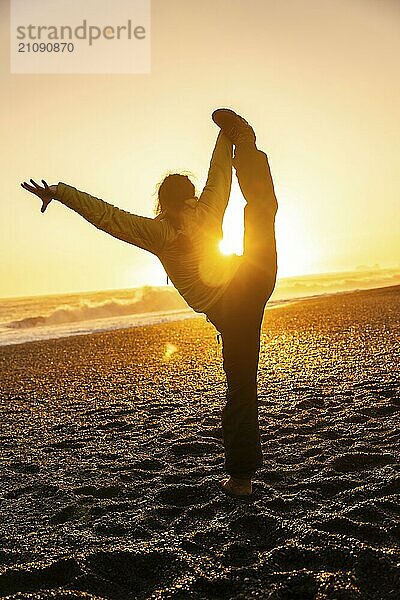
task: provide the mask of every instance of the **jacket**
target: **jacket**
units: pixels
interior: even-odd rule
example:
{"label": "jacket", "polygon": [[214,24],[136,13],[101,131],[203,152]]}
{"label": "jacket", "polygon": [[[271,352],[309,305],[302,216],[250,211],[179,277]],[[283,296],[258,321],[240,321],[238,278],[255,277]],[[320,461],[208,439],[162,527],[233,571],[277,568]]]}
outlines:
{"label": "jacket", "polygon": [[169,278],[188,305],[198,312],[205,313],[220,297],[232,279],[241,262],[241,257],[236,255],[223,255],[219,249],[219,243],[222,238],[222,221],[229,199],[232,177],[232,143],[221,131],[217,139],[210,163],[206,184],[199,198],[195,197],[186,200],[180,216],[180,225],[179,230],[173,226],[166,215],[162,213],[154,218],[150,218],[130,213],[65,183],[60,181],[57,186],[56,199],[75,211],[96,227],[123,241],[151,252],[159,258]]}

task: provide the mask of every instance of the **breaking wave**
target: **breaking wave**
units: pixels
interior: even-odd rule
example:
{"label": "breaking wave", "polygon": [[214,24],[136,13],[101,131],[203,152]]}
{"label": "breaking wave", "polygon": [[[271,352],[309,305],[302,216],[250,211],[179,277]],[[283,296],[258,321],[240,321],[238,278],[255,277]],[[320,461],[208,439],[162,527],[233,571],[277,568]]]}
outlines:
{"label": "breaking wave", "polygon": [[7,327],[15,329],[19,329],[67,324],[91,320],[127,316],[142,313],[183,309],[188,308],[186,304],[174,291],[151,289],[149,290],[137,290],[134,298],[128,300],[110,299],[100,302],[96,302],[87,300],[83,300],[77,305],[71,305],[65,304],[61,305],[48,314],[30,316],[7,323]]}

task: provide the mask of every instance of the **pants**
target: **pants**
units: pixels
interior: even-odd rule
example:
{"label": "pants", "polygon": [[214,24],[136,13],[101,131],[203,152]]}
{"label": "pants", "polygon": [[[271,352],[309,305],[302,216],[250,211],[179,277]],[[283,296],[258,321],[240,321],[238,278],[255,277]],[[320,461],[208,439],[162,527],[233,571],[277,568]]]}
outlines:
{"label": "pants", "polygon": [[242,263],[223,295],[207,312],[207,316],[221,334],[223,346],[223,366],[227,381],[226,403],[222,412],[223,439],[225,454],[225,469],[228,474],[240,477],[251,477],[263,463],[258,420],[257,375],[259,356],[261,327],[265,305],[275,286],[277,262],[274,224],[277,204],[266,154],[260,151],[251,143],[237,146],[233,163],[241,190],[246,201],[244,212],[244,251]]}

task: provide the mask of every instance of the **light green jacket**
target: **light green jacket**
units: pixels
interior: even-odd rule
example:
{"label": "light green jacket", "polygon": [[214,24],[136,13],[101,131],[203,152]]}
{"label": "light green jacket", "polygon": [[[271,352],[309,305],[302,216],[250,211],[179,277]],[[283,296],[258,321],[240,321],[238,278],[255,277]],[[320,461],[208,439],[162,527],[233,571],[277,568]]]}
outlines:
{"label": "light green jacket", "polygon": [[232,142],[220,131],[212,156],[206,184],[199,198],[187,199],[181,215],[181,224],[179,230],[175,229],[166,215],[162,213],[153,219],[127,212],[62,182],[58,183],[56,196],[59,201],[75,211],[96,227],[119,239],[144,249],[158,256],[174,286],[190,306],[197,312],[206,312],[216,302],[228,285],[241,262],[241,257],[234,255],[224,256],[219,250],[219,242],[222,237],[222,221],[229,199],[232,177]]}

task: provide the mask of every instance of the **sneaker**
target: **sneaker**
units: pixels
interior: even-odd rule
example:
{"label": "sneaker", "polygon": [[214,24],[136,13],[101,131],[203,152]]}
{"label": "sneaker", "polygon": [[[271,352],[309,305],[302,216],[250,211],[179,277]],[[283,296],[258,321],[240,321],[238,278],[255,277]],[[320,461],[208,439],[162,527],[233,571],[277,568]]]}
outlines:
{"label": "sneaker", "polygon": [[227,136],[233,144],[237,145],[243,143],[250,143],[255,144],[256,137],[253,129],[246,120],[234,112],[233,110],[223,108],[215,110],[212,114],[212,119],[221,129]]}

